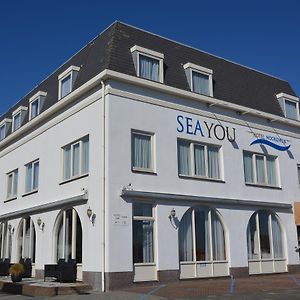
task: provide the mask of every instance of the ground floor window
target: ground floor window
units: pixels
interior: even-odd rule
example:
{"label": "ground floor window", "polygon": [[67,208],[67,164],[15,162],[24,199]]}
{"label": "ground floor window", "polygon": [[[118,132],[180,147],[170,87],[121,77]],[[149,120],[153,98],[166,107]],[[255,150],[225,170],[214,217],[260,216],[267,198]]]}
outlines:
{"label": "ground floor window", "polygon": [[74,209],[67,209],[69,210],[62,211],[58,217],[56,227],[55,241],[56,249],[56,257],[57,261],[60,259],[70,260],[68,259],[75,259],[77,263],[82,263],[82,228],[80,220],[77,213]]}
{"label": "ground floor window", "polygon": [[282,229],[278,218],[275,214],[265,210],[261,210],[254,213],[248,222],[247,233],[249,268],[249,273],[265,273],[285,271],[285,257],[283,247]]}
{"label": "ground floor window", "polygon": [[35,253],[36,237],[34,224],[31,218],[29,216],[28,218],[24,218],[22,219],[19,227],[18,236],[18,255],[19,259],[22,259],[29,258],[34,264],[35,260]]}
{"label": "ground floor window", "polygon": [[11,258],[12,240],[12,232],[11,226],[6,222],[4,222],[0,224],[0,247],[1,245],[0,252],[0,258],[2,259]]}

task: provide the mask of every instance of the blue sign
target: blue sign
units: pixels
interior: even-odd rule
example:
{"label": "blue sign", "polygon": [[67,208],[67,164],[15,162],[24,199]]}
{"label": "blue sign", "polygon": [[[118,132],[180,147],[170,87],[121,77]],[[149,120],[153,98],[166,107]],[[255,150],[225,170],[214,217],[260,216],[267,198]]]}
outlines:
{"label": "blue sign", "polygon": [[256,139],[252,142],[251,142],[250,146],[252,145],[259,144],[263,144],[271,147],[279,151],[287,151],[291,147],[290,143],[288,146],[289,141],[285,139],[283,139],[279,137],[268,135],[259,134],[251,132],[254,136]]}

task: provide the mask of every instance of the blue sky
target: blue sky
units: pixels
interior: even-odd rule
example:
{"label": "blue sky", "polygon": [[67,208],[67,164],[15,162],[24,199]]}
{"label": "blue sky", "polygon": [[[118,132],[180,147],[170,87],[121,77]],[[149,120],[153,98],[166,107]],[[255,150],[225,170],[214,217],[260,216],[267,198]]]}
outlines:
{"label": "blue sky", "polygon": [[203,50],[210,53],[289,81],[298,96],[300,96],[300,1],[295,0],[275,1],[254,0],[248,1],[204,1],[200,0],[190,1],[161,0],[141,1],[102,1],[90,0],[80,1],[76,0],[20,1],[13,0],[0,2],[0,34],[1,40],[0,47],[1,61],[0,84],[1,89],[0,100],[0,115],[4,112],[76,52],[114,21],[119,20],[157,34]]}

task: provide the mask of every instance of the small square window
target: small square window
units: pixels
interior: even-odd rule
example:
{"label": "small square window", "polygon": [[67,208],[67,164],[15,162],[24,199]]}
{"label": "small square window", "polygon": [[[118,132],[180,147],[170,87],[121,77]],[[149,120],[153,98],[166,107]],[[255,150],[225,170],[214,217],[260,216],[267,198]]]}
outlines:
{"label": "small square window", "polygon": [[132,53],[133,59],[137,74],[137,76],[146,79],[159,82],[163,82],[163,61],[164,55],[158,52],[138,46],[135,46],[130,49]]}
{"label": "small square window", "polygon": [[35,100],[31,103],[31,108],[30,119],[34,119],[35,117],[39,115],[40,106],[39,103],[39,98]]}
{"label": "small square window", "polygon": [[20,128],[22,125],[25,119],[25,118],[28,108],[24,106],[19,106],[12,114],[12,132],[13,132]]}
{"label": "small square window", "polygon": [[26,165],[25,164],[26,169],[25,188],[25,193],[28,193],[39,190],[38,189],[39,183],[39,160],[38,160],[31,162]]}
{"label": "small square window", "polygon": [[86,137],[67,145],[62,148],[63,150],[63,181],[78,177],[89,173],[89,136]]}
{"label": "small square window", "polygon": [[67,95],[71,92],[71,74],[69,75],[63,79],[61,81],[61,98],[62,98]]}
{"label": "small square window", "polygon": [[153,135],[150,133],[148,133],[132,132],[132,169],[136,171],[154,172],[153,161]]}
{"label": "small square window", "polygon": [[281,93],[276,95],[277,98],[283,113],[285,117],[294,120],[299,120],[299,98],[294,96],[283,93]]}
{"label": "small square window", "polygon": [[71,66],[61,74],[58,76],[59,84],[59,93],[58,98],[60,99],[66,96],[72,92],[73,90],[74,83],[78,75],[80,68],[75,66]]}
{"label": "small square window", "polygon": [[293,119],[297,120],[298,118],[298,114],[297,107],[298,107],[297,103],[292,101],[286,100],[285,101],[285,113],[287,118]]}
{"label": "small square window", "polygon": [[7,174],[7,199],[11,199],[17,196],[18,184],[18,169],[15,170]]}

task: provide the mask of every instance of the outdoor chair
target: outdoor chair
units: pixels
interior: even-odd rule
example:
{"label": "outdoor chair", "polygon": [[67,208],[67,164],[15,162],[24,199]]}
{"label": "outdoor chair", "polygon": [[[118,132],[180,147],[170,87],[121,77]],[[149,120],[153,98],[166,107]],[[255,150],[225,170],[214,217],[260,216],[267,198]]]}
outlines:
{"label": "outdoor chair", "polygon": [[75,282],[76,280],[77,274],[77,270],[76,261],[73,259],[66,261],[63,259],[59,259],[59,260],[57,264],[49,264],[44,266],[44,282],[47,276],[48,277],[53,277],[57,279],[57,281],[62,282]]}
{"label": "outdoor chair", "polygon": [[5,260],[1,259],[0,262],[0,276],[8,276],[9,274],[10,263],[10,259],[8,258],[4,259]]}
{"label": "outdoor chair", "polygon": [[32,263],[30,258],[24,258],[26,259],[21,258],[20,261],[21,265],[22,263],[24,267],[24,272],[22,276],[24,278],[31,278],[32,274]]}

